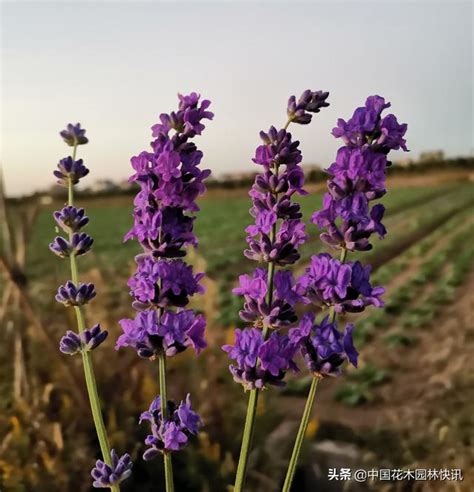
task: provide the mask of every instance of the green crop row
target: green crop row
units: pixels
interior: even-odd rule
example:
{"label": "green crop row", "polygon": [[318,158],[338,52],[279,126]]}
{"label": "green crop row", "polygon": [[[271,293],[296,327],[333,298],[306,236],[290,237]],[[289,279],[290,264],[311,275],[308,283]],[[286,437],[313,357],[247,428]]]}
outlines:
{"label": "green crop row", "polygon": [[[425,317],[430,310],[428,306],[422,305],[410,310],[409,305],[414,299],[418,298],[425,284],[434,281],[442,274],[443,268],[451,267],[456,270],[455,263],[465,256],[467,240],[472,234],[471,228],[468,227],[454,235],[447,246],[426,259],[419,268],[405,283],[392,293],[383,310],[379,310],[366,317],[358,325],[354,335],[359,345],[368,341],[373,336],[375,329],[385,327],[390,323],[390,319],[398,316],[403,313],[414,311],[412,320],[426,312]],[[458,225],[457,217],[449,227],[445,225],[445,232]],[[398,339],[401,344],[408,345],[415,340]],[[388,344],[397,344],[397,338],[388,338]],[[396,262],[403,265],[406,261],[406,257]],[[392,269],[389,264],[387,268],[389,273]],[[463,251],[460,255],[455,253]],[[460,279],[458,273],[456,280]],[[427,236],[426,241],[431,239]]]}

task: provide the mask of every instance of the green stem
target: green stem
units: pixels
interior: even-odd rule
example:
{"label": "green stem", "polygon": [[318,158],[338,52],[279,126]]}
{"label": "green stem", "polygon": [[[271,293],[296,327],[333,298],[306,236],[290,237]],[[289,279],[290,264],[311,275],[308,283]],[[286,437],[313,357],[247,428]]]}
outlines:
{"label": "green stem", "polygon": [[[112,466],[110,451],[110,446],[107,435],[102,413],[93,366],[91,354],[89,351],[82,351],[82,357],[85,379],[94,423],[103,459],[106,464]],[[75,254],[71,254],[70,258],[71,280],[75,285],[79,285],[79,279],[77,263]],[[75,306],[75,311],[78,329],[81,334],[86,328],[84,312],[80,306]],[[74,202],[74,191],[72,182],[69,179],[68,188],[68,204],[72,206]],[[113,492],[118,492],[121,490],[117,484],[110,487]],[[74,160],[76,155],[77,146],[74,146],[73,155]],[[69,240],[72,241],[73,232],[69,231]]]}
{"label": "green stem", "polygon": [[[73,184],[71,180],[69,180],[68,183],[68,205],[73,206],[74,204],[74,193]],[[72,157],[73,162],[76,158],[77,150],[77,145],[74,145]],[[70,235],[72,234],[71,232]]]}
{"label": "green stem", "polygon": [[[244,428],[242,439],[241,448],[235,481],[234,492],[241,492],[244,488],[247,471],[249,455],[250,449],[252,445],[255,425],[256,413],[259,393],[259,389],[251,389],[249,395],[246,418]],[[271,306],[273,287],[273,281],[275,265],[272,261],[268,266],[268,270],[267,274],[268,280],[267,303]],[[266,340],[270,332],[270,326],[266,325],[263,328],[263,339]],[[273,225],[271,233],[271,241],[273,242],[276,232],[276,225]],[[260,363],[257,360],[257,365]]]}
{"label": "green stem", "polygon": [[241,492],[244,486],[246,477],[249,453],[253,439],[256,411],[259,393],[259,390],[255,389],[250,391],[249,397],[246,417],[242,440],[241,448],[235,482],[234,488],[234,492]]}
{"label": "green stem", "polygon": [[[316,389],[321,376],[317,374],[313,374],[313,379],[311,385],[298,431],[290,460],[283,487],[282,492],[290,492],[290,490],[296,468],[309,421],[316,393]],[[335,307],[331,305],[329,318],[331,322],[334,322],[336,316]],[[347,250],[342,248],[340,256],[340,262],[344,263],[347,256]]]}
{"label": "green stem", "polygon": [[[234,492],[241,492],[244,488],[247,471],[249,454],[253,439],[257,406],[259,393],[259,389],[251,389],[249,395],[246,418],[243,433],[241,447],[234,488]],[[268,266],[268,283],[267,302],[269,306],[272,301],[273,281],[275,265],[272,261]],[[263,328],[263,339],[267,340],[270,330],[270,326],[266,325]],[[271,232],[272,242],[276,233],[276,226],[274,225]]]}
{"label": "green stem", "polygon": [[315,375],[313,377],[303,414],[298,431],[288,468],[283,487],[282,492],[290,492],[291,485],[293,480],[303,441],[306,433],[316,393],[317,386],[320,378]]}
{"label": "green stem", "polygon": [[[160,400],[162,419],[165,420],[168,418],[168,402],[166,382],[166,355],[163,350],[159,355],[159,374],[160,396]],[[164,451],[163,454],[164,468],[165,476],[166,492],[174,492],[174,486],[171,453]]]}

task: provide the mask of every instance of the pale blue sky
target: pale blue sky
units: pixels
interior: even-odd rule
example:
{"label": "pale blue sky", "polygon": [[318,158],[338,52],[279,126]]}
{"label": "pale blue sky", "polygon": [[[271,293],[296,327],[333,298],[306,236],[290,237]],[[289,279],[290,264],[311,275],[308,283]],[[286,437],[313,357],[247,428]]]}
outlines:
{"label": "pale blue sky", "polygon": [[338,117],[349,117],[355,107],[363,103],[367,95],[377,93],[386,97],[400,120],[409,123],[408,144],[415,158],[421,151],[441,148],[449,155],[468,154],[472,147],[472,4],[468,2],[377,2],[166,2],[2,2],[2,101],[1,158],[9,194],[25,193],[50,186],[54,181],[51,173],[58,160],[69,152],[56,134],[69,122],[79,121],[87,128],[90,144],[80,150],[92,172],[87,182],[102,178],[123,179],[130,174],[129,157],[146,148],[151,138],[149,128],[161,113],[175,109],[177,92],[197,91],[212,100],[216,116],[197,143],[205,151],[205,164],[217,173],[252,169],[251,158],[258,141],[258,131],[284,122],[287,97],[308,88],[330,90],[330,105],[307,127],[293,127],[293,131],[301,141],[306,163],[329,165],[339,144],[329,133]]}

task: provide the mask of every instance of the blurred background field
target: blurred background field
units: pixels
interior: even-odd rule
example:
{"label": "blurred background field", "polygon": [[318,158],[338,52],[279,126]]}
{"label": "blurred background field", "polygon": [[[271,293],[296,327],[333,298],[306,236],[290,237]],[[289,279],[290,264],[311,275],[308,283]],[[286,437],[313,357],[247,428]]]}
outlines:
{"label": "blurred background field", "polygon": [[[347,377],[321,383],[294,491],[343,490],[342,484],[327,482],[328,467],[377,468],[463,468],[463,483],[430,482],[414,488],[412,483],[346,484],[345,490],[413,490],[466,491],[474,489],[474,382],[472,304],[474,242],[472,160],[465,160],[462,165],[421,166],[410,172],[390,172],[388,182],[389,192],[384,199],[388,237],[359,259],[374,266],[374,283],[387,287],[384,310],[370,309],[356,321],[356,341],[361,354],[360,370],[349,369]],[[71,314],[54,302],[55,289],[68,278],[67,264],[49,253],[47,245],[55,234],[51,212],[62,205],[62,197],[37,196],[28,200],[6,201],[9,227],[2,227],[2,269],[0,325],[0,491],[89,491],[87,472],[99,452],[85,400],[80,361],[58,354],[56,347],[63,332],[75,326]],[[175,458],[177,490],[218,492],[227,491],[234,474],[247,398],[228,374],[226,357],[218,347],[232,339],[233,329],[241,325],[238,315],[241,301],[230,294],[239,275],[256,267],[241,254],[245,248],[245,228],[250,222],[247,188],[213,186],[202,201],[196,231],[201,244],[189,255],[197,271],[206,271],[206,294],[195,299],[193,305],[207,315],[209,347],[199,359],[188,353],[170,362],[170,397],[181,400],[190,389],[207,425],[197,440]],[[92,218],[87,230],[95,239],[93,252],[80,261],[81,279],[95,282],[99,294],[87,308],[89,324],[99,322],[111,332],[106,347],[93,355],[107,425],[114,448],[131,452],[136,463],[133,478],[124,484],[123,491],[156,491],[162,486],[161,459],[146,464],[140,459],[146,427],[138,428],[137,419],[158,391],[157,364],[139,359],[130,350],[113,351],[119,333],[118,320],[133,315],[126,282],[133,270],[137,243],[121,241],[131,224],[132,198],[131,193],[103,195],[84,194],[77,199]],[[255,448],[251,456],[250,491],[278,491],[309,383],[303,371],[283,389],[265,392],[260,404]],[[320,179],[307,185],[310,194],[300,200],[306,221],[321,204],[324,182]],[[309,226],[311,240],[303,246],[298,271],[304,269],[311,255],[324,249],[314,226]]]}

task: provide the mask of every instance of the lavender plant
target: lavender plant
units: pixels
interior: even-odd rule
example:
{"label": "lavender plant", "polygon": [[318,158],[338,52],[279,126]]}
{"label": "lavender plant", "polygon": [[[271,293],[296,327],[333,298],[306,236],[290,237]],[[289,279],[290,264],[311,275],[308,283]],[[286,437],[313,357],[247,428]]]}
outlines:
{"label": "lavender plant", "polygon": [[140,357],[152,360],[158,359],[160,394],[153,400],[148,411],[141,414],[140,423],[145,421],[150,424],[151,432],[144,441],[148,447],[143,456],[145,460],[151,460],[159,454],[163,454],[166,486],[167,492],[174,491],[171,453],[180,450],[188,443],[190,436],[197,433],[201,424],[201,418],[192,410],[190,395],[178,405],[167,399],[166,365],[167,357],[172,357],[192,346],[197,354],[206,346],[204,335],[206,322],[203,316],[186,307],[192,295],[204,292],[200,283],[203,273],[194,274],[192,266],[186,264],[182,258],[186,255],[185,247],[197,247],[197,239],[193,232],[194,215],[199,209],[195,201],[205,190],[204,181],[211,171],[198,168],[203,155],[190,140],[204,131],[203,119],[213,119],[213,113],[207,110],[211,101],[201,100],[198,94],[192,93],[186,96],[179,95],[178,111],[160,115],[160,122],[151,127],[154,140],[151,144],[152,151],[144,151],[130,160],[135,172],[129,180],[139,185],[140,189],[134,200],[134,225],[124,239],[137,238],[144,252],[136,257],[137,271],[129,280],[130,293],[134,300],[132,305],[138,311],[134,319],[124,319],[120,321],[123,333],[117,341],[116,348],[131,346]]}
{"label": "lavender plant", "polygon": [[315,397],[317,384],[323,377],[340,375],[345,361],[357,366],[358,354],[353,344],[352,333],[354,326],[349,324],[342,333],[337,327],[336,315],[348,312],[361,312],[368,306],[383,307],[381,296],[384,292],[383,287],[373,287],[370,282],[370,265],[364,266],[358,261],[346,262],[347,252],[366,251],[372,248],[370,240],[373,233],[383,238],[387,232],[381,221],[385,212],[383,204],[370,205],[372,201],[381,197],[386,193],[385,180],[387,167],[391,164],[386,157],[391,150],[407,150],[404,137],[408,125],[399,123],[393,113],[382,117],[382,111],[391,106],[381,96],[369,96],[364,107],[359,107],[347,122],[340,118],[332,132],[336,138],[342,138],[345,145],[338,150],[336,160],[327,170],[330,177],[327,182],[328,190],[323,199],[323,209],[314,213],[311,220],[322,230],[320,238],[332,248],[340,251],[340,260],[326,253],[313,256],[310,265],[297,281],[298,289],[305,300],[322,310],[330,310],[320,323],[315,323],[315,313],[306,313],[298,327],[291,329],[289,335],[290,343],[297,347],[313,377],[282,491],[286,492],[290,490]]}
{"label": "lavender plant", "polygon": [[250,213],[256,221],[246,229],[248,248],[244,254],[250,259],[267,265],[267,269],[257,268],[252,276],[244,275],[239,277],[240,286],[233,290],[233,294],[244,297],[244,307],[239,316],[251,326],[241,330],[236,330],[235,345],[225,345],[223,349],[235,363],[230,365],[230,371],[235,381],[243,385],[245,391],[250,390],[247,412],[234,488],[234,492],[241,492],[245,483],[249,452],[252,442],[259,391],[271,385],[282,386],[287,372],[297,370],[294,358],[297,348],[288,335],[281,334],[279,330],[293,324],[297,319],[295,308],[296,303],[303,301],[303,291],[295,282],[291,271],[275,269],[294,265],[300,257],[298,249],[307,239],[299,204],[293,200],[295,194],[304,195],[304,173],[301,165],[302,157],[298,141],[294,141],[287,129],[291,123],[310,124],[313,114],[328,106],[328,92],[306,90],[298,100],[293,96],[289,99],[287,109],[287,123],[279,130],[272,126],[269,131],[260,133],[263,144],[258,147],[253,162],[263,167],[263,172],[257,175],[250,193],[253,204]]}
{"label": "lavender plant", "polygon": [[93,367],[91,352],[105,341],[108,334],[107,330],[102,330],[99,324],[87,330],[83,306],[97,295],[93,284],[80,283],[76,258],[89,252],[93,243],[93,238],[80,230],[90,222],[83,209],[74,207],[74,186],[89,173],[81,158],[76,160],[77,146],[89,143],[84,131],[79,124],[70,124],[60,134],[67,145],[73,148],[72,155],[61,160],[58,165],[58,169],[54,171],[58,184],[68,188],[68,203],[62,210],[54,212],[53,216],[57,224],[67,237],[57,236],[49,246],[51,251],[62,258],[70,258],[71,280],[60,286],[56,295],[56,300],[65,306],[74,308],[76,316],[78,332],[68,330],[60,341],[60,352],[71,355],[81,353],[86,383],[94,422],[102,455],[102,460],[98,460],[91,473],[94,488],[110,488],[113,492],[118,492],[120,483],[131,475],[132,463],[129,454],[119,457],[114,450],[111,451],[102,414]]}

